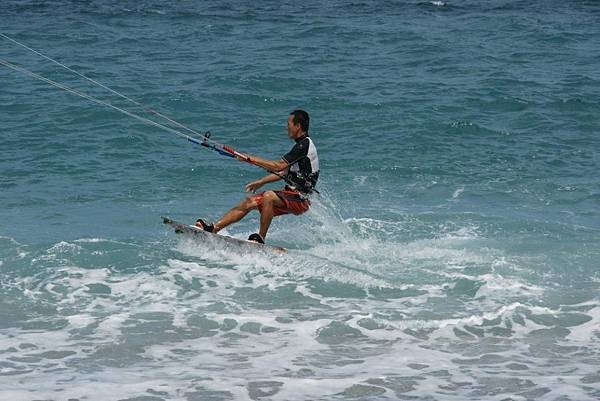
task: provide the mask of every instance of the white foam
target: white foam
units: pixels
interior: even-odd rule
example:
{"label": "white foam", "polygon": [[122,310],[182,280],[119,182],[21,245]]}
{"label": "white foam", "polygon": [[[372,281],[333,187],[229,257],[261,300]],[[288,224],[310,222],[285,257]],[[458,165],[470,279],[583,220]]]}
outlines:
{"label": "white foam", "polygon": [[[489,273],[478,275],[470,275],[454,271],[446,272],[441,272],[437,273],[443,276],[455,279],[464,279],[476,282],[483,282],[473,297],[476,298],[487,297],[499,300],[505,299],[509,296],[533,296],[540,297],[544,292],[544,288],[534,285],[530,283],[526,283],[521,279],[514,277],[505,277],[496,273]],[[454,287],[452,283],[449,287]]]}
{"label": "white foam", "polygon": [[179,250],[190,255],[198,256],[221,265],[231,265],[236,266],[237,275],[241,275],[250,273],[255,274],[266,272],[288,279],[293,276],[299,279],[317,278],[334,279],[341,282],[357,284],[363,286],[385,286],[390,285],[385,281],[374,277],[367,271],[361,271],[357,269],[348,269],[342,264],[335,262],[328,258],[324,261],[311,257],[311,252],[315,257],[320,255],[312,249],[309,254],[302,251],[291,251],[286,254],[259,253],[239,252],[234,249],[226,250],[215,247],[199,246],[194,240],[182,240],[179,246]]}
{"label": "white foam", "polygon": [[577,326],[570,329],[570,334],[566,337],[570,340],[580,342],[593,343],[597,342],[600,338],[600,306],[597,306],[588,311],[587,314],[592,318],[587,322]]}
{"label": "white foam", "polygon": [[87,244],[85,243],[95,244],[108,243],[112,244],[123,245],[127,247],[139,247],[139,245],[129,242],[118,241],[116,240],[104,238],[81,238],[73,241],[73,242]]}
{"label": "white foam", "polygon": [[[469,326],[480,326],[486,321],[494,320],[500,317],[507,318],[511,318],[512,314],[519,308],[536,313],[545,314],[555,314],[559,312],[544,307],[530,306],[516,302],[509,305],[503,306],[494,311],[471,315],[463,317],[437,320],[406,320],[397,325],[398,328],[403,330],[408,328],[413,329],[434,329],[438,331],[437,336],[455,337],[452,329],[456,327]],[[518,331],[520,335],[524,335],[533,330],[546,327],[527,320],[525,326],[521,325],[513,325],[513,330]]]}
{"label": "white foam", "polygon": [[[250,399],[248,387],[264,380],[281,383],[277,394],[263,398],[285,400],[344,398],[339,394],[355,385],[386,387],[372,380],[407,380],[406,396],[461,400],[471,397],[479,379],[496,379],[500,373],[522,377],[553,389],[546,399],[569,393],[585,398],[580,379],[598,368],[574,352],[556,365],[548,355],[533,355],[530,342],[518,340],[543,327],[532,315],[560,315],[564,308],[534,306],[545,290],[512,273],[520,267],[500,251],[479,247],[478,227],[443,226],[430,238],[413,237],[405,217],[399,222],[364,218],[344,220],[318,210],[312,221],[322,218],[334,233],[308,239],[309,249],[284,255],[242,254],[197,245],[193,240],[180,240],[160,264],[130,272],[70,266],[69,253],[78,253],[82,244],[106,241],[99,238],[76,240],[76,246],[59,243],[43,257],[61,254],[60,267],[40,275],[13,279],[11,284],[36,302],[50,302],[57,311],[47,319],[68,320],[67,326],[50,330],[7,329],[0,332],[0,351],[13,347],[15,352],[0,353],[0,360],[53,351],[70,351],[76,354],[42,363],[17,362],[9,369],[32,369],[17,376],[0,376],[0,385],[12,399],[53,399],[57,397],[96,400],[149,396],[148,389],[163,392],[162,398],[181,399],[199,389],[231,392],[234,399]],[[568,307],[585,307],[592,320],[571,329],[563,343],[592,349],[600,322],[600,308],[595,300]],[[292,291],[310,299],[304,305],[289,307],[275,304],[266,306],[262,297],[281,290]],[[473,297],[455,298],[448,294],[454,279],[485,281]],[[500,362],[491,367],[475,360],[488,352],[529,367],[516,373]],[[104,366],[103,351],[117,352],[131,340],[132,357]],[[314,283],[324,286],[341,283],[352,291],[344,296],[317,290]],[[194,316],[214,320],[219,325],[208,333],[194,326]],[[324,329],[347,324],[353,335],[328,337]],[[458,339],[456,332],[472,328],[482,331],[485,342],[476,337]],[[522,397],[510,390],[485,397],[491,400]],[[448,299],[446,314],[428,315]],[[493,328],[510,329],[509,337],[495,337]],[[273,238],[285,239],[288,228],[274,229]],[[387,298],[380,288],[407,290],[405,298],[400,290]],[[110,291],[89,291],[91,283],[106,286]],[[378,398],[398,398],[390,387]],[[140,328],[154,327],[146,333],[130,332],[140,323]],[[143,314],[161,312],[155,327],[153,317]],[[35,344],[36,349],[19,348],[25,343]],[[235,325],[224,328],[227,319],[235,320]],[[406,329],[422,330],[422,337]],[[376,236],[377,226],[385,235]]]}
{"label": "white foam", "polygon": [[460,187],[456,189],[452,195],[452,199],[456,199],[464,192],[465,188],[464,187]]}
{"label": "white foam", "polygon": [[68,316],[66,317],[69,322],[70,326],[74,328],[82,328],[87,326],[95,322],[96,318],[86,314],[76,314],[78,315],[74,315]]}
{"label": "white foam", "polygon": [[498,299],[506,294],[517,293],[518,295],[537,296],[538,297],[544,293],[544,288],[529,283],[525,283],[521,280],[514,278],[503,277],[497,274],[493,274],[484,274],[476,277],[477,280],[484,280],[485,284],[480,287],[476,293],[476,297],[493,296]]}

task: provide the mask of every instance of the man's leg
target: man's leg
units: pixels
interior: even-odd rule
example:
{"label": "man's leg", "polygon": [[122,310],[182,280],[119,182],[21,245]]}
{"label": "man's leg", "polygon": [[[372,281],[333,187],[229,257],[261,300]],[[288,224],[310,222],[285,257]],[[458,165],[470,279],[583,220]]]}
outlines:
{"label": "man's leg", "polygon": [[284,208],[285,204],[274,191],[266,191],[263,196],[260,220],[260,227],[259,234],[264,240],[265,238],[273,217],[274,217],[274,207]]}
{"label": "man's leg", "polygon": [[229,210],[221,219],[214,223],[214,231],[215,233],[226,227],[231,224],[236,222],[242,219],[246,214],[252,210],[257,209],[258,205],[256,201],[253,197],[248,197],[241,202],[236,206]]}

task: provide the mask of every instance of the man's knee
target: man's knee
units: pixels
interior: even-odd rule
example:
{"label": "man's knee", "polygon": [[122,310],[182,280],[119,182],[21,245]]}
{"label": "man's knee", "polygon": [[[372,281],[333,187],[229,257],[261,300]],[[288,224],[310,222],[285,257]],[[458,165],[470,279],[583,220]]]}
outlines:
{"label": "man's knee", "polygon": [[238,208],[245,210],[252,210],[257,208],[258,204],[254,196],[249,196],[242,200],[238,206]]}
{"label": "man's knee", "polygon": [[279,199],[278,195],[273,191],[268,191],[264,192],[262,201],[264,205],[266,203],[271,205],[277,203]]}

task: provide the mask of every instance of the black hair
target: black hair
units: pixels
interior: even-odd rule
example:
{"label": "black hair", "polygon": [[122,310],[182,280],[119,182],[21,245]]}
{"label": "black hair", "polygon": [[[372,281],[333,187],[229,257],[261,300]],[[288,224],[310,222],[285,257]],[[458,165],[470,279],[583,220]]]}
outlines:
{"label": "black hair", "polygon": [[309,115],[306,111],[298,109],[289,114],[294,116],[293,121],[294,125],[300,124],[303,131],[307,134],[308,134],[309,128],[309,124],[310,120]]}

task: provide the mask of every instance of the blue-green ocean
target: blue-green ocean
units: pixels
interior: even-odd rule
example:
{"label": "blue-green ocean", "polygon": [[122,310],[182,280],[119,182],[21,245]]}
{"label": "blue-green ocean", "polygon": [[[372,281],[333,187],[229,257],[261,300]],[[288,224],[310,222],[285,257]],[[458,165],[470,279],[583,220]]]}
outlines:
{"label": "blue-green ocean", "polygon": [[[308,214],[274,219],[267,241],[291,249],[287,254],[246,253],[185,239],[162,224],[161,215],[192,224],[199,216],[213,221],[246,196],[243,185],[264,175],[261,170],[193,144],[179,136],[0,65],[0,400],[215,400],[524,400],[583,401],[600,399],[600,2],[591,0],[294,1],[2,0],[0,4],[0,33],[183,123],[241,151],[277,160],[294,145],[286,133],[287,116],[293,109],[304,108],[311,116],[310,134],[319,152],[321,177]],[[1,36],[0,59],[146,118],[173,125]],[[224,232],[240,239],[257,230],[259,213],[254,212]]]}

